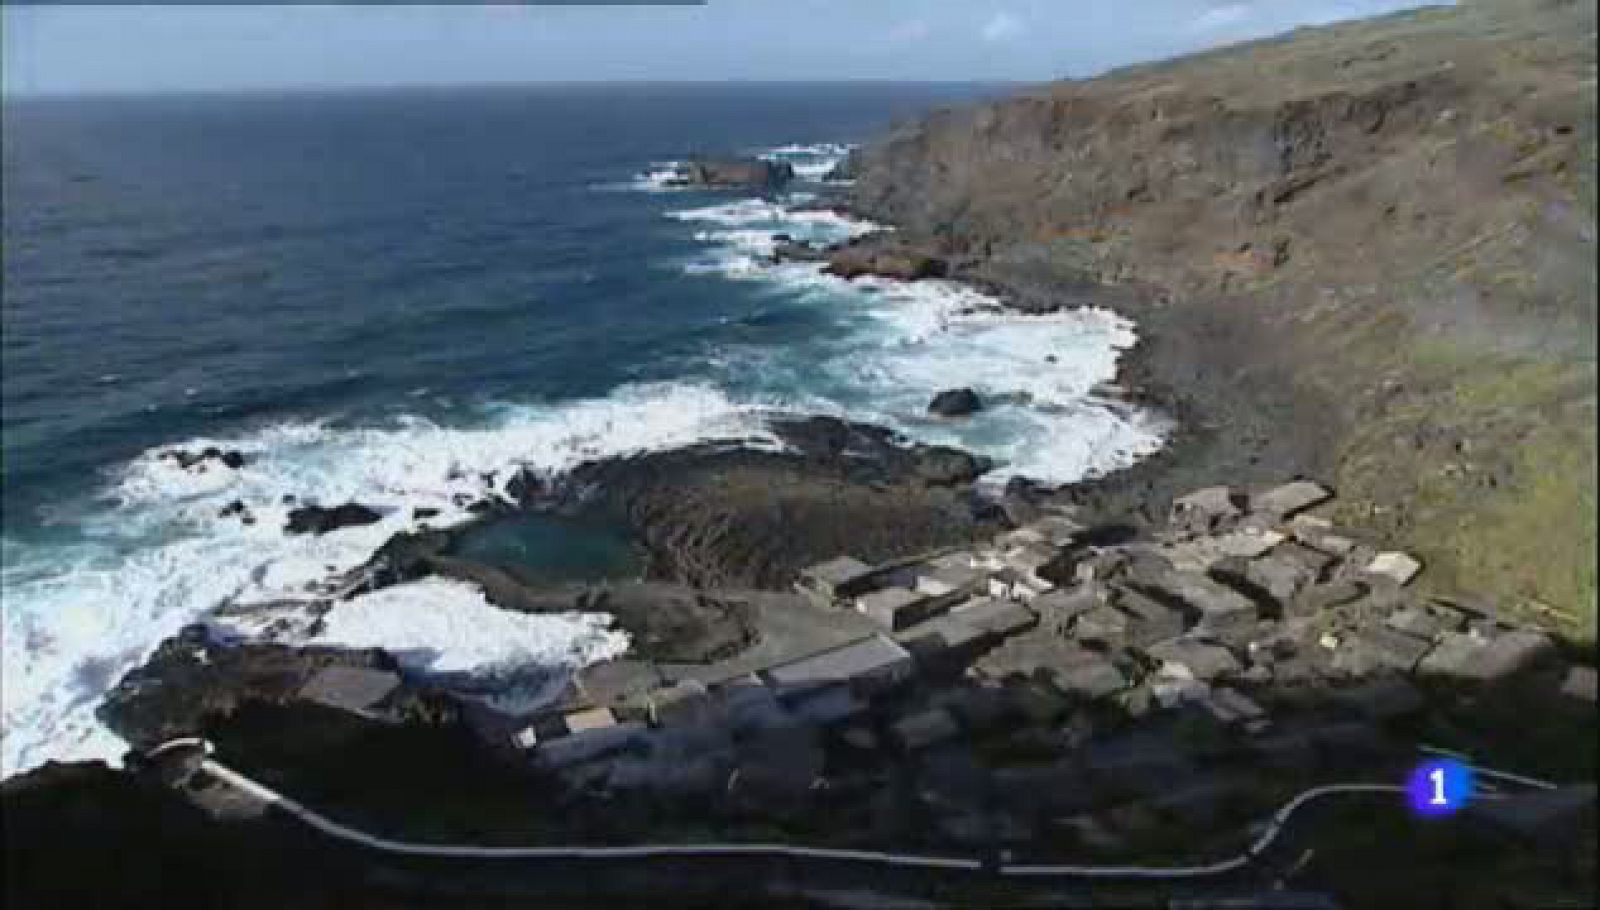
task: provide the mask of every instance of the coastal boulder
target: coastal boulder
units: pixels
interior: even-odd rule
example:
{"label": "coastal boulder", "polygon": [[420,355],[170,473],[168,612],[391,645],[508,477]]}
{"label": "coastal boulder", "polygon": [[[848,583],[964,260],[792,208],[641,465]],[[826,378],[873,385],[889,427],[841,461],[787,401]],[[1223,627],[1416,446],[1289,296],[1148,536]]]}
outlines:
{"label": "coastal boulder", "polygon": [[[136,749],[147,749],[177,736],[204,735],[210,722],[230,714],[248,702],[282,704],[301,698],[301,691],[319,672],[331,667],[398,675],[398,666],[390,655],[378,649],[357,650],[323,647],[297,647],[275,644],[226,645],[214,640],[203,626],[189,626],[164,642],[144,665],[129,672],[108,694],[96,713],[99,719]],[[400,703],[415,699],[416,694],[409,690],[389,692],[385,710],[400,710]]]}
{"label": "coastal boulder", "polygon": [[914,470],[917,477],[927,486],[949,486],[970,483],[992,466],[988,459],[977,457],[955,448],[943,446],[929,446],[917,450]]}
{"label": "coastal boulder", "polygon": [[965,416],[983,409],[983,403],[975,391],[970,388],[963,387],[939,392],[928,405],[928,412],[943,417],[952,417]]}
{"label": "coastal boulder", "polygon": [[535,501],[548,492],[544,477],[532,469],[523,467],[512,476],[505,486],[505,493],[513,501],[521,505],[527,505]]}
{"label": "coastal boulder", "polygon": [[941,258],[918,251],[894,246],[886,247],[866,243],[846,245],[830,251],[824,272],[849,280],[865,275],[876,275],[902,281],[913,281],[921,279],[943,277],[947,272],[947,263]]}
{"label": "coastal boulder", "polygon": [[826,261],[829,256],[828,252],[808,243],[789,240],[781,240],[775,243],[772,255],[773,260],[777,262],[794,261],[808,262],[813,261]]}
{"label": "coastal boulder", "polygon": [[301,534],[308,533],[319,535],[345,527],[371,524],[381,520],[381,515],[369,507],[352,502],[329,508],[314,505],[294,509],[289,512],[285,532],[289,534]]}
{"label": "coastal boulder", "polygon": [[673,185],[714,188],[745,188],[763,190],[780,188],[794,178],[793,166],[783,162],[774,162],[759,158],[717,159],[701,158],[689,162],[683,169],[679,178],[669,182]]}
{"label": "coastal boulder", "polygon": [[220,464],[230,469],[237,469],[243,467],[247,460],[242,452],[230,449],[226,450],[216,447],[206,447],[198,453],[183,449],[174,449],[163,451],[160,458],[174,461],[182,468],[186,470],[197,467],[203,471],[208,463]]}

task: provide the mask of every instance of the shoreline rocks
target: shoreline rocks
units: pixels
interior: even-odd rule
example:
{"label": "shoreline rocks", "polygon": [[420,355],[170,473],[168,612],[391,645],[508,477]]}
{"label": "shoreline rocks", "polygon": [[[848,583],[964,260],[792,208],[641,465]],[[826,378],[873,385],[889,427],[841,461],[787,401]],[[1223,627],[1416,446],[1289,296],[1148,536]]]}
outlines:
{"label": "shoreline rocks", "polygon": [[345,527],[366,525],[382,520],[380,513],[364,505],[351,502],[330,508],[313,505],[291,509],[284,529],[286,534],[307,534],[320,535]]}
{"label": "shoreline rocks", "polygon": [[771,427],[787,447],[783,452],[762,451],[716,443],[580,465],[565,479],[567,497],[558,508],[604,517],[633,529],[649,557],[649,577],[697,585],[780,589],[788,586],[800,568],[848,550],[878,560],[964,540],[996,530],[998,518],[965,487],[992,465],[986,460],[949,447],[910,445],[886,428],[817,416],[773,421]]}
{"label": "shoreline rocks", "polygon": [[[136,749],[148,749],[174,737],[204,735],[210,724],[249,703],[283,704],[300,698],[302,689],[322,670],[333,667],[398,675],[399,668],[393,657],[378,649],[358,650],[251,643],[231,644],[215,640],[203,625],[191,625],[161,644],[148,661],[122,678],[96,711],[99,719]],[[447,721],[454,717],[454,707],[438,693],[401,684],[385,695],[380,715],[395,720]]]}
{"label": "shoreline rocks", "polygon": [[930,402],[927,408],[928,412],[943,417],[963,417],[984,409],[982,401],[974,390],[968,387],[944,390],[937,394]]}
{"label": "shoreline rocks", "polygon": [[684,165],[678,177],[666,182],[669,186],[710,188],[715,189],[742,188],[766,191],[781,189],[795,177],[793,167],[785,162],[777,162],[756,158],[696,158]]}
{"label": "shoreline rocks", "polygon": [[950,271],[949,263],[941,257],[902,242],[887,235],[869,235],[831,248],[828,252],[825,273],[849,280],[868,275],[907,281],[946,277]]}
{"label": "shoreline rocks", "polygon": [[218,465],[235,470],[244,466],[248,461],[247,457],[240,451],[232,449],[222,449],[218,447],[207,447],[197,453],[182,449],[169,449],[160,453],[160,459],[174,461],[184,470],[197,469],[202,472],[210,465]]}

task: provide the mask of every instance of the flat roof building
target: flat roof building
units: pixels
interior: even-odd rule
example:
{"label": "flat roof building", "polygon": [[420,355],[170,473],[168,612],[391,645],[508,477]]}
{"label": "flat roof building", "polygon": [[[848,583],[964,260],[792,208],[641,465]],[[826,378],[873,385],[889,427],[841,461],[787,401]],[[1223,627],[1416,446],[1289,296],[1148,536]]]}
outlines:
{"label": "flat roof building", "polygon": [[923,619],[928,611],[930,596],[902,587],[888,587],[868,592],[855,600],[856,610],[890,631],[902,629]]}
{"label": "flat roof building", "polygon": [[617,719],[610,709],[603,707],[571,712],[564,716],[565,725],[569,733],[577,733],[611,727],[617,725]]}
{"label": "flat roof building", "polygon": [[714,708],[706,686],[696,680],[688,679],[656,690],[650,694],[648,702],[650,720],[658,725],[695,723],[711,714]]}
{"label": "flat roof building", "polygon": [[534,752],[537,761],[547,767],[559,769],[595,760],[628,748],[641,741],[647,730],[643,724],[633,722],[617,724],[612,725],[586,729],[539,744]]}
{"label": "flat roof building", "polygon": [[781,694],[784,690],[840,682],[871,688],[892,686],[908,678],[912,671],[912,657],[903,647],[881,633],[773,668],[767,671],[767,677]]}
{"label": "flat roof building", "polygon": [[984,638],[983,633],[971,626],[954,619],[947,615],[914,626],[897,634],[896,639],[920,662],[940,662],[961,657],[980,644]]}
{"label": "flat roof building", "polygon": [[976,589],[982,585],[986,576],[986,572],[971,566],[962,566],[938,565],[918,574],[917,588],[931,595],[941,596],[958,592],[969,592]]}
{"label": "flat roof building", "polygon": [[828,606],[832,606],[837,601],[851,598],[870,590],[876,569],[850,556],[840,556],[833,559],[802,569],[796,584],[800,591]]}
{"label": "flat roof building", "polygon": [[1014,634],[1034,625],[1037,619],[1036,615],[1024,605],[1013,602],[981,597],[967,601],[953,608],[948,617],[952,622],[958,622],[983,634],[1005,636]]}

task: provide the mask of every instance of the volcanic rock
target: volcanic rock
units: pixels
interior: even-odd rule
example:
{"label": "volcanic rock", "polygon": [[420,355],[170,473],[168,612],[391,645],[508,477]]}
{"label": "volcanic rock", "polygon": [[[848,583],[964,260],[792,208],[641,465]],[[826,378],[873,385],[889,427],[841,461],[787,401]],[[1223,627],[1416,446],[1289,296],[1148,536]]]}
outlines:
{"label": "volcanic rock", "polygon": [[237,469],[243,467],[247,460],[244,454],[237,450],[226,450],[216,447],[207,447],[197,453],[182,449],[172,449],[161,452],[160,458],[176,461],[179,466],[186,470],[197,467],[203,470],[207,463],[216,463],[231,469]]}
{"label": "volcanic rock", "polygon": [[669,185],[694,186],[713,188],[746,188],[760,190],[779,189],[794,178],[793,167],[787,163],[755,158],[725,159],[701,158],[689,162],[683,169],[679,178],[668,181]]}
{"label": "volcanic rock", "polygon": [[371,524],[381,520],[382,515],[368,507],[352,502],[329,508],[314,505],[294,509],[289,512],[285,532],[289,534],[301,534],[308,533],[319,535],[345,527]]}
{"label": "volcanic rock", "polygon": [[[228,645],[212,640],[204,626],[195,625],[164,641],[145,664],[127,673],[96,711],[100,720],[137,749],[148,749],[174,737],[204,735],[209,723],[229,715],[249,701],[280,704],[296,700],[302,687],[321,669],[335,665],[393,673],[399,669],[393,658],[379,649],[353,650],[324,647],[299,648],[275,644]],[[397,713],[437,718],[454,716],[446,705],[430,704],[439,697],[403,686],[386,700]]]}
{"label": "volcanic rock", "polygon": [[973,389],[964,387],[939,392],[932,400],[928,406],[927,412],[945,417],[965,416],[983,409],[983,403]]}

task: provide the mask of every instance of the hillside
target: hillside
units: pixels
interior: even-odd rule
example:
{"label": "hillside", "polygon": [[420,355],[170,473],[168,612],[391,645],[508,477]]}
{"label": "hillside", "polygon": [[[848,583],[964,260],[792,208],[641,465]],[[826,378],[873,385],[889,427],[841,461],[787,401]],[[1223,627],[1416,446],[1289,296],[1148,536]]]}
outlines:
{"label": "hillside", "polygon": [[1116,307],[1137,321],[1144,337],[1128,378],[1178,411],[1186,427],[1172,451],[1133,473],[1147,501],[1204,478],[1268,479],[1293,470],[1335,479],[1341,495],[1341,521],[1423,557],[1430,588],[1487,592],[1505,609],[1592,641],[1595,625],[1595,8],[1588,2],[1481,0],[1325,28],[1037,89],[1000,102],[939,112],[901,128],[861,154],[854,206],[964,261],[961,275],[1005,288],[1022,305],[1092,302]]}

